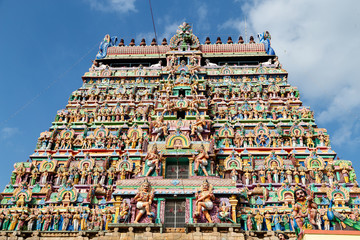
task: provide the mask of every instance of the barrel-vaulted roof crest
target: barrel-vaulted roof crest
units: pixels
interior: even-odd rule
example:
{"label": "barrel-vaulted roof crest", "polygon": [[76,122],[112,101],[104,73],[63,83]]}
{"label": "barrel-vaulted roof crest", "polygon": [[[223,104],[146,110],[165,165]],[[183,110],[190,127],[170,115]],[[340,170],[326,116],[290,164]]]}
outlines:
{"label": "barrel-vaulted roof crest", "polygon": [[176,35],[173,36],[170,41],[170,48],[185,51],[194,50],[199,48],[200,44],[199,40],[192,32],[191,26],[187,23],[184,22],[184,23],[179,26]]}

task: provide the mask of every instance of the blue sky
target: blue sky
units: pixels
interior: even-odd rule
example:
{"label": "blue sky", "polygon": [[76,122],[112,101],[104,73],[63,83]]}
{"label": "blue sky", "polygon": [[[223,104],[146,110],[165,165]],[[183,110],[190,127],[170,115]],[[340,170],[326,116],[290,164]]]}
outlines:
{"label": "blue sky", "polygon": [[[46,0],[22,1],[0,0],[0,54],[1,86],[0,151],[1,155],[0,182],[1,189],[8,183],[14,162],[26,161],[35,148],[40,132],[48,130],[58,110],[64,108],[72,91],[80,87],[82,83],[81,77],[88,69],[98,50],[98,46],[105,34],[115,35],[129,43],[133,37],[138,44],[143,36],[149,44],[154,36],[148,0],[106,0],[50,1]],[[329,130],[333,148],[342,159],[352,160],[356,170],[360,172],[360,163],[358,159],[360,136],[359,108],[360,104],[360,82],[357,75],[359,50],[358,46],[360,34],[360,1],[344,1],[329,4],[328,1],[289,1],[285,0],[243,1],[217,1],[213,0],[203,1],[192,0],[174,1],[153,0],[152,4],[158,38],[171,37],[182,22],[187,21],[193,25],[194,32],[203,43],[207,35],[214,42],[219,35],[224,42],[231,35],[234,41],[240,34],[245,36],[245,16],[248,36],[267,30],[272,34],[272,45],[284,67],[288,70],[290,83],[299,87],[302,101],[314,110],[318,125]]]}

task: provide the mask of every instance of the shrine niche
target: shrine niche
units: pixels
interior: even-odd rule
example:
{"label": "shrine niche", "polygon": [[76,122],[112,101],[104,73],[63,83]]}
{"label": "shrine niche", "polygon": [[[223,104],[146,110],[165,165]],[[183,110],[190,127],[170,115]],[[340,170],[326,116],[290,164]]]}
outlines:
{"label": "shrine niche", "polygon": [[95,162],[93,158],[89,158],[91,157],[88,155],[86,157],[81,160],[78,164],[78,165],[79,170],[86,170],[84,171],[88,170],[93,169],[95,165]]}
{"label": "shrine niche", "polygon": [[141,65],[140,65],[137,70],[136,70],[134,75],[137,76],[146,76],[148,71],[149,70],[143,69],[145,68]]}
{"label": "shrine niche", "polygon": [[300,137],[305,135],[305,130],[302,126],[295,124],[297,125],[293,125],[290,129],[290,134],[291,136]]}
{"label": "shrine niche", "polygon": [[305,160],[306,167],[311,170],[323,170],[325,168],[325,164],[323,158],[317,155],[316,156],[316,152],[312,152]]}
{"label": "shrine niche", "polygon": [[346,202],[348,202],[350,197],[350,193],[346,189],[341,186],[337,186],[334,188],[329,188],[326,193],[328,199],[332,199],[332,200],[334,203],[334,207],[344,207]]}
{"label": "shrine niche", "polygon": [[229,66],[226,64],[220,69],[220,74],[223,75],[232,75],[233,73],[233,69]]}
{"label": "shrine niche", "polygon": [[182,149],[189,148],[190,146],[191,141],[189,137],[183,134],[177,133],[172,133],[166,138],[165,143],[166,148],[173,149]]}
{"label": "shrine niche", "polygon": [[108,136],[109,132],[107,128],[106,127],[102,125],[103,126],[99,126],[101,127],[95,129],[94,132],[94,138],[103,138],[107,136]]}
{"label": "shrine niche", "polygon": [[125,155],[121,156],[119,160],[117,165],[116,170],[120,172],[122,170],[124,170],[128,172],[132,172],[133,170],[134,165],[133,161],[128,158],[127,154],[123,154]]}
{"label": "shrine niche", "polygon": [[57,194],[57,200],[58,202],[62,202],[65,206],[67,206],[71,203],[72,203],[76,202],[78,195],[78,191],[73,187],[72,183],[69,182],[60,188]]}
{"label": "shrine niche", "polygon": [[46,158],[48,159],[44,159],[40,164],[39,169],[40,172],[54,172],[57,166],[57,161],[51,158]]}
{"label": "shrine niche", "polygon": [[32,192],[30,188],[28,188],[27,183],[22,183],[20,188],[14,190],[13,194],[12,201],[15,202],[17,207],[23,207],[27,204],[29,204],[32,200]]}
{"label": "shrine niche", "polygon": [[242,161],[240,157],[233,152],[232,153],[232,154],[227,157],[224,161],[225,170],[230,170],[234,169],[238,170],[242,170]]}
{"label": "shrine niche", "polygon": [[278,201],[283,201],[286,206],[290,206],[294,204],[295,202],[294,191],[293,189],[289,189],[289,187],[282,187],[277,190]]}
{"label": "shrine niche", "polygon": [[63,130],[60,133],[60,137],[63,139],[70,139],[74,137],[75,131],[73,129],[69,129],[67,128]]}
{"label": "shrine niche", "polygon": [[279,156],[274,153],[276,152],[272,152],[269,156],[265,158],[265,164],[266,168],[270,169],[283,168],[283,159]]}
{"label": "shrine niche", "polygon": [[262,147],[266,147],[270,146],[270,137],[268,128],[264,126],[263,125],[261,122],[259,125],[254,128],[255,138],[255,142],[257,146]]}

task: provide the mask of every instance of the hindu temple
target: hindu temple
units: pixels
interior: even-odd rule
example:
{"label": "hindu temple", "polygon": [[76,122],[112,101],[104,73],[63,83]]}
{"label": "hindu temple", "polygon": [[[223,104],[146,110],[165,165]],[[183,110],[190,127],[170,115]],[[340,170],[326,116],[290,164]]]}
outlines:
{"label": "hindu temple", "polygon": [[9,182],[1,194],[0,215],[0,239],[200,239],[306,239],[306,233],[317,231],[326,234],[337,234],[341,231],[353,233],[360,229],[359,213],[360,191],[351,161],[339,159],[332,148],[328,131],[316,124],[313,111],[302,103],[297,87],[290,85],[288,73],[282,66],[271,45],[271,34],[266,31],[255,37],[223,40],[219,37],[213,43],[209,37],[202,44],[188,23],[182,23],[172,38],[159,41],[155,39],[148,45],[144,38],[138,45],[133,38],[126,46],[124,39],[106,35],[90,68],[81,78],[80,87],[71,94],[64,109],[59,110],[49,128],[40,133],[34,152],[26,160],[15,163]]}

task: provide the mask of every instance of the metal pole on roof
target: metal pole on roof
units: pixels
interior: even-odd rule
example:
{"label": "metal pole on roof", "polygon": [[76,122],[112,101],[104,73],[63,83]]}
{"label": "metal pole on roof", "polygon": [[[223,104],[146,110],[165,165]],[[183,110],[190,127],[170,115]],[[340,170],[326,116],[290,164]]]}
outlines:
{"label": "metal pole on roof", "polygon": [[247,30],[246,19],[246,15],[245,18],[245,44],[247,40]]}

